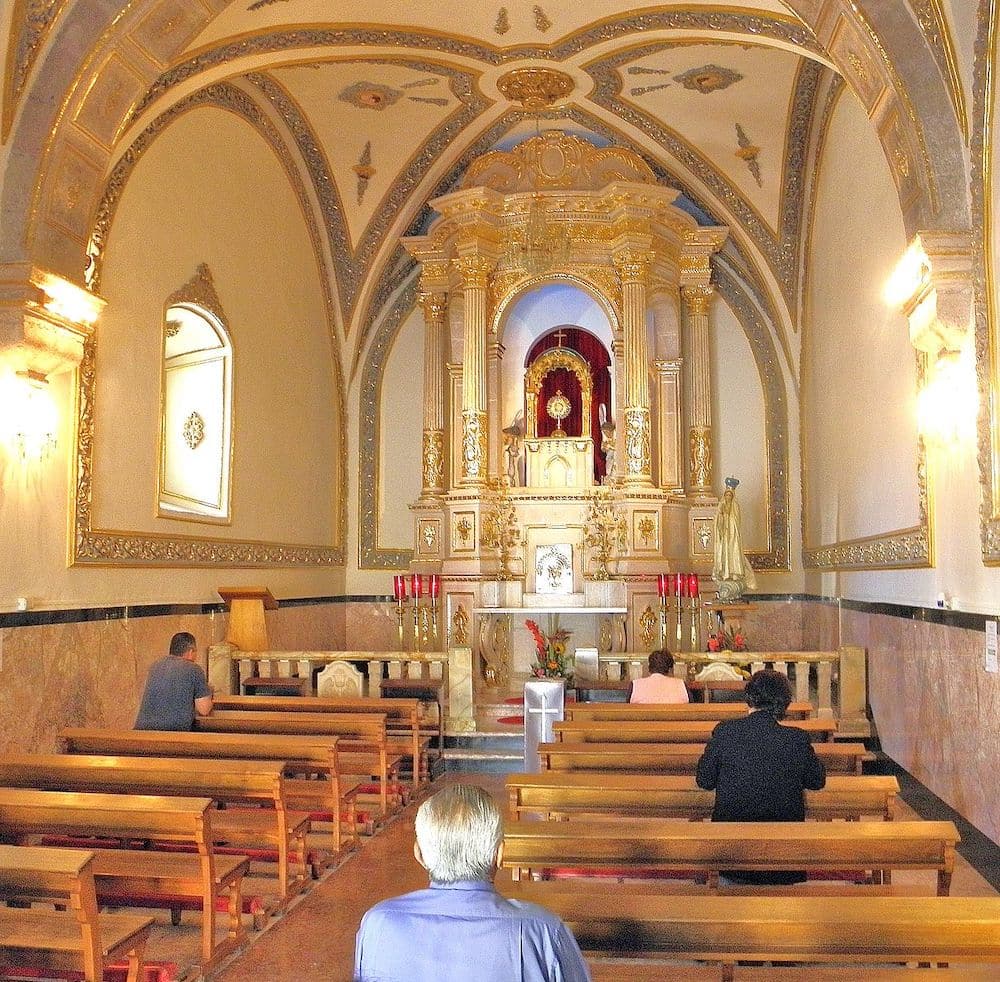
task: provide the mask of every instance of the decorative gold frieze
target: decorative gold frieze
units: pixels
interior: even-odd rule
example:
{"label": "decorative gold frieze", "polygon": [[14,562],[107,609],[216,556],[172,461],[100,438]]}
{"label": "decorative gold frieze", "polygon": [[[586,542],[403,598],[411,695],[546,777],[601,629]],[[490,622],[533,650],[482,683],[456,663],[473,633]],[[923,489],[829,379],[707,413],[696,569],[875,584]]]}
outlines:
{"label": "decorative gold frieze", "polygon": [[832,545],[803,549],[804,566],[809,569],[830,570],[916,568],[934,565],[929,532],[927,526],[917,526],[889,533],[853,540],[842,541]]}
{"label": "decorative gold frieze", "polygon": [[550,68],[530,67],[516,69],[501,76],[497,81],[497,88],[504,97],[513,102],[517,102],[527,111],[535,111],[546,108],[571,94],[575,86],[573,79],[569,74]]}
{"label": "decorative gold frieze", "polygon": [[712,455],[712,433],[710,427],[692,427],[689,434],[689,461],[692,490],[700,492],[710,492],[712,487],[713,460]]}

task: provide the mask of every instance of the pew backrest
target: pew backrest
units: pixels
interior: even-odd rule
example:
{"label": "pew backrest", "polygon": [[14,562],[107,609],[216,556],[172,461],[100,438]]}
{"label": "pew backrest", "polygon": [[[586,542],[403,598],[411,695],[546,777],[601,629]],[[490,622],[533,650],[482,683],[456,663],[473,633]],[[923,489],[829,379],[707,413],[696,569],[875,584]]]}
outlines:
{"label": "pew backrest", "polygon": [[[744,703],[633,704],[624,703],[578,702],[566,704],[565,713],[567,721],[580,722],[589,720],[614,721],[630,720],[637,721],[670,720],[682,721],[709,720],[718,721],[746,716],[748,706]],[[792,720],[813,718],[816,712],[810,702],[792,702],[788,708],[785,719]]]}
{"label": "pew backrest", "polygon": [[[546,771],[538,774],[512,774],[506,778],[510,815],[519,817],[526,813],[539,813],[557,817],[605,816],[702,819],[710,817],[714,805],[715,793],[698,788],[693,777],[591,772],[582,773]],[[828,777],[825,789],[805,792],[807,818],[815,819],[858,819],[863,816],[878,816],[886,820],[894,819],[899,786],[895,776],[835,776]]]}
{"label": "pew backrest", "polygon": [[[553,723],[553,731],[557,739],[569,742],[594,742],[598,743],[617,742],[637,743],[641,742],[664,743],[669,742],[690,743],[708,741],[719,720],[574,720]],[[832,720],[812,718],[786,721],[783,725],[803,730],[813,739],[830,741],[836,733],[836,722]]]}

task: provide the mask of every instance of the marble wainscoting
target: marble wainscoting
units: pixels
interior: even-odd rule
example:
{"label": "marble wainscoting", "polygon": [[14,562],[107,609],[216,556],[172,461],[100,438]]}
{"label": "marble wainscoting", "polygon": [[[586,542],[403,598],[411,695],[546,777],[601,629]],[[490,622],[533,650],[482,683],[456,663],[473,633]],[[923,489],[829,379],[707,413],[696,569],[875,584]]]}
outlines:
{"label": "marble wainscoting", "polygon": [[871,711],[884,752],[990,838],[1000,845],[1000,797],[997,793],[997,776],[1000,772],[1000,676],[984,671],[984,634],[980,631],[845,609],[841,616],[842,643],[863,646],[868,650],[869,700]]}
{"label": "marble wainscoting", "polygon": [[[393,651],[400,650],[396,603],[392,601],[349,601],[343,604],[345,620],[344,644],[337,646],[344,650]],[[403,650],[412,650],[413,614],[411,605],[406,604],[404,608],[404,641]],[[443,620],[439,611],[438,641],[423,646],[423,650],[441,651],[445,649],[445,641],[442,634]]]}
{"label": "marble wainscoting", "polygon": [[342,650],[345,646],[346,603],[297,604],[266,612],[266,621],[271,649],[292,651],[329,650]]}
{"label": "marble wainscoting", "polygon": [[67,726],[132,727],[149,665],[168,651],[170,639],[177,631],[190,631],[195,637],[202,652],[225,635],[224,617],[219,614],[185,614],[172,616],[138,617],[0,629],[0,713],[5,722],[0,739],[2,752],[54,752],[59,731]]}

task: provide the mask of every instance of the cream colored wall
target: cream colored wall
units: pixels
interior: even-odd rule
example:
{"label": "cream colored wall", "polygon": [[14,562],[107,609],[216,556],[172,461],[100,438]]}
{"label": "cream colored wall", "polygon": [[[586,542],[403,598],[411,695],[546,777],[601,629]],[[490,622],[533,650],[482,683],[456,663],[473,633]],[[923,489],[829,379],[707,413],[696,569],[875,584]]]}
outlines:
{"label": "cream colored wall", "polygon": [[766,513],[767,505],[767,456],[763,391],[755,360],[744,331],[737,318],[725,302],[720,299],[712,305],[712,368],[714,384],[715,468],[717,491],[722,492],[725,477],[734,476],[740,480],[737,496],[741,510],[743,542],[746,550],[766,549],[767,543]]}
{"label": "cream colored wall", "polygon": [[414,547],[413,519],[408,506],[419,497],[422,485],[422,459],[424,328],[422,310],[418,305],[402,323],[389,352],[382,378],[379,412],[380,433],[379,543],[382,548],[410,549]]}
{"label": "cream colored wall", "polygon": [[[101,527],[320,545],[333,544],[338,469],[335,375],[318,271],[301,213],[278,159],[242,121],[220,110],[200,109],[182,116],[157,139],[136,167],[124,194],[107,246],[102,291],[109,304],[98,329],[98,380],[94,483],[95,524]],[[229,324],[235,352],[233,520],[229,527],[155,518],[162,309],[167,296],[188,281],[201,261],[209,263]],[[216,585],[264,582],[282,596],[339,594],[343,573],[327,569],[187,570],[66,569],[67,510],[71,499],[68,472],[73,391],[69,375],[52,380],[63,424],[57,458],[36,468],[37,477],[25,480],[8,453],[0,450],[0,467],[7,468],[0,508],[4,555],[18,555],[17,563],[0,563],[0,608],[12,606],[16,597],[28,596],[36,607],[214,600]]]}
{"label": "cream colored wall", "polygon": [[821,170],[809,265],[808,315],[804,327],[803,395],[807,541],[812,545],[859,537],[915,524],[917,519],[915,395],[916,391],[915,357],[904,316],[887,305],[880,292],[907,244],[891,174],[873,130],[854,95],[842,95],[831,123]]}

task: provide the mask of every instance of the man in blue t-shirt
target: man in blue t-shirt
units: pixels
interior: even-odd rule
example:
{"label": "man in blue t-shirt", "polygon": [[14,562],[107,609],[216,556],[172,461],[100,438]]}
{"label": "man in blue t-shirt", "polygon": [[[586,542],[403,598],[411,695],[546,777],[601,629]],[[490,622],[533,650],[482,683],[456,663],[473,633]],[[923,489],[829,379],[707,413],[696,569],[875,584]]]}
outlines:
{"label": "man in blue t-shirt", "polygon": [[196,639],[189,632],[178,632],[171,640],[169,654],[153,664],[148,675],[142,700],[134,727],[138,730],[190,731],[196,715],[205,716],[212,712],[213,692],[201,667],[194,663],[197,656]]}

